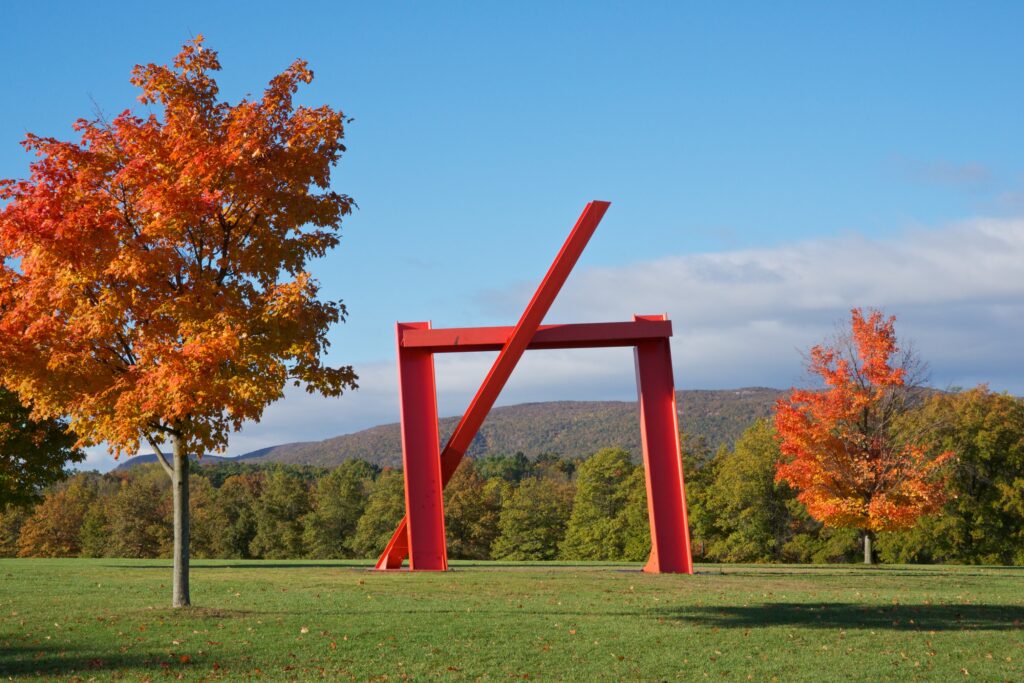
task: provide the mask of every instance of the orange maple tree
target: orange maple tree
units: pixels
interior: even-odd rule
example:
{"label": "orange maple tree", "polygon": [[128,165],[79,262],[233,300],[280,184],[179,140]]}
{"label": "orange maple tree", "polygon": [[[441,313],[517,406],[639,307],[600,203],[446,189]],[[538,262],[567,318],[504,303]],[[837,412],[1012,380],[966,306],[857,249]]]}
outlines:
{"label": "orange maple tree", "polygon": [[[330,188],[331,170],[342,154],[346,117],[330,107],[296,106],[292,96],[314,77],[305,61],[297,61],[270,82],[261,97],[230,104],[218,100],[218,57],[199,37],[185,45],[170,65],[135,66],[131,79],[149,113],[141,117],[127,110],[112,119],[77,120],[78,142],[28,135],[23,145],[36,155],[29,179],[0,181],[0,285],[0,382],[31,403],[36,418],[66,416],[83,446],[106,442],[114,453],[136,453],[142,441],[150,445],[175,485],[175,606],[188,604],[188,458],[226,447],[229,434],[248,420],[259,420],[266,405],[282,397],[287,382],[333,397],[357,384],[351,366],[332,368],[321,363],[330,325],[346,317],[343,303],[318,299],[318,287],[306,264],[336,245],[342,218],[352,210],[352,199]],[[170,443],[172,460],[161,449]]]}
{"label": "orange maple tree", "polygon": [[894,329],[895,316],[886,319],[880,311],[870,311],[866,318],[859,309],[852,309],[850,333],[833,346],[817,345],[810,350],[809,369],[824,381],[824,390],[793,389],[788,397],[775,403],[775,423],[783,457],[777,467],[776,480],[792,485],[811,516],[828,526],[861,529],[865,546],[865,561],[870,563],[873,532],[910,528],[921,515],[937,512],[944,500],[941,465],[954,455],[949,451],[933,457],[912,435],[900,432],[901,420],[921,388],[908,381],[908,371],[914,363],[911,355],[895,358],[899,350]]}

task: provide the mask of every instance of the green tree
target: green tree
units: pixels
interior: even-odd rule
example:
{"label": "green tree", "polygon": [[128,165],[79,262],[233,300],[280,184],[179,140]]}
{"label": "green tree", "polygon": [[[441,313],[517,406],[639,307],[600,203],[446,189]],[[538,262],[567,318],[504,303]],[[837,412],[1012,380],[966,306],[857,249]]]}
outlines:
{"label": "green tree", "polygon": [[68,474],[65,464],[84,461],[85,453],[73,447],[77,438],[68,432],[65,422],[54,419],[32,420],[30,409],[22,404],[16,395],[0,386],[0,511],[10,504],[25,507],[40,502],[43,488],[64,479]]}
{"label": "green tree", "polygon": [[103,557],[111,554],[111,541],[110,508],[112,502],[126,480],[133,476],[131,469],[126,471],[115,471],[102,476],[96,483],[96,496],[88,508],[84,517],[80,533],[81,557]]}
{"label": "green tree", "polygon": [[504,503],[499,520],[499,535],[492,547],[492,556],[496,559],[523,561],[536,560],[551,560],[557,557],[560,544],[563,540],[571,511],[574,491],[571,483],[549,478],[530,477],[522,481]]}
{"label": "green tree", "polygon": [[983,385],[968,391],[932,395],[922,408],[908,416],[905,428],[931,435],[931,452],[953,451],[957,454],[947,485],[945,506],[938,514],[921,520],[915,528],[905,531],[880,534],[879,553],[884,560],[895,562],[956,562],[998,564],[1024,564],[1024,399],[993,392]]}
{"label": "green tree", "polygon": [[445,506],[445,520],[448,554],[453,559],[489,559],[491,546],[497,537],[501,506],[501,480],[486,480],[480,475],[472,458],[464,458],[444,490]]}
{"label": "green tree", "polygon": [[601,450],[584,461],[578,468],[574,501],[565,537],[561,545],[560,556],[566,559],[593,560],[615,560],[623,558],[626,541],[626,530],[625,513],[630,492],[627,483],[636,469],[627,450],[609,448]]}
{"label": "green tree", "polygon": [[625,492],[625,505],[621,515],[624,539],[622,554],[622,560],[634,562],[642,562],[648,559],[651,548],[650,527],[644,467],[636,467],[630,475],[623,481],[622,486]]}
{"label": "green tree", "polygon": [[122,481],[120,489],[110,502],[108,511],[111,536],[106,556],[136,558],[170,557],[173,544],[173,532],[170,513],[172,504],[170,483],[157,466],[134,467],[129,477]]}
{"label": "green tree", "polygon": [[267,476],[264,489],[255,506],[256,532],[251,544],[252,556],[270,559],[282,559],[302,557],[304,552],[302,518],[309,512],[310,504],[308,487],[304,481],[292,473],[276,468]]}
{"label": "green tree", "polygon": [[402,472],[391,469],[384,469],[372,485],[364,512],[357,524],[355,533],[351,540],[350,548],[356,557],[365,558],[375,557],[381,553],[390,539],[393,530],[405,514],[404,481]]}
{"label": "green tree", "polygon": [[[863,537],[857,529],[836,528],[824,526],[814,531],[816,524],[812,521],[808,524],[810,531],[795,534],[783,549],[784,554],[780,561],[795,563],[851,563],[863,559]],[[805,510],[801,509],[800,514],[806,514]]]}
{"label": "green tree", "polygon": [[560,478],[559,477],[572,479],[581,460],[582,459],[567,459],[553,453],[540,453],[530,465],[529,473],[535,476]]}
{"label": "green tree", "polygon": [[106,496],[98,496],[88,508],[83,519],[80,535],[80,556],[94,558],[107,556],[111,548],[111,528],[108,510],[110,498]]}
{"label": "green tree", "polygon": [[533,472],[533,467],[528,458],[522,452],[518,452],[513,455],[502,454],[486,456],[477,460],[476,467],[481,476],[486,479],[499,478],[511,483],[517,483]]}
{"label": "green tree", "polygon": [[355,533],[356,527],[366,508],[368,494],[377,470],[367,462],[360,460],[348,460],[319,479],[316,484],[314,499],[314,509],[304,519],[304,542],[309,556],[316,558],[344,558],[352,556],[352,550],[348,545]]}
{"label": "green tree", "polygon": [[731,450],[722,446],[711,460],[705,459],[699,469],[687,468],[687,498],[694,556],[713,561],[736,562],[847,562],[855,559],[859,538],[855,530],[826,528],[811,518],[788,485],[774,482],[775,465],[780,455],[772,426],[767,420],[758,420],[744,431]]}
{"label": "green tree", "polygon": [[707,492],[705,505],[715,531],[708,544],[707,554],[710,559],[727,562],[762,562],[779,561],[785,558],[784,547],[811,521],[795,499],[796,494],[785,482],[776,483],[775,473],[781,454],[774,429],[768,420],[760,419],[748,428],[737,441],[732,452],[722,451],[716,456],[715,477]]}
{"label": "green tree", "polygon": [[264,472],[254,471],[247,471],[229,476],[217,490],[215,501],[216,517],[220,523],[220,531],[215,535],[214,555],[221,558],[248,559],[253,557],[251,550],[253,540],[256,535],[256,502],[262,494],[266,478]]}
{"label": "green tree", "polygon": [[223,520],[218,517],[217,493],[210,480],[192,473],[190,479],[189,513],[190,521],[190,538],[191,554],[198,558],[210,558],[217,557],[218,547],[218,536],[222,533],[223,525]]}

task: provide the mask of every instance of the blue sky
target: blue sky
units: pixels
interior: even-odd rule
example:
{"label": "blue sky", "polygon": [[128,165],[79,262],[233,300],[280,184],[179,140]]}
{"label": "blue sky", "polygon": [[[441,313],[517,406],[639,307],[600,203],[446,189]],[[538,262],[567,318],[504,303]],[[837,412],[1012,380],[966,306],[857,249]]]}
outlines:
{"label": "blue sky", "polygon": [[[167,62],[187,38],[200,32],[220,55],[222,95],[230,101],[256,91],[298,56],[309,60],[317,79],[300,96],[306,103],[329,103],[354,117],[334,187],[355,197],[361,208],[344,226],[342,246],[313,267],[328,297],[345,299],[352,317],[332,333],[331,361],[356,364],[364,388],[336,402],[291,395],[233,441],[229,454],[279,442],[321,438],[397,419],[393,365],[393,323],[431,318],[437,326],[512,324],[587,199],[614,202],[548,321],[561,322],[627,318],[631,312],[669,312],[678,332],[673,346],[679,387],[787,386],[801,380],[799,351],[823,339],[851,306],[881,306],[898,316],[898,332],[915,341],[940,387],[988,381],[994,388],[1024,394],[1021,339],[1024,320],[1024,88],[1019,87],[1024,58],[1024,5],[1017,3],[739,3],[690,6],[680,3],[302,3],[179,3],[153,6],[98,3],[21,3],[6,10],[0,41],[5,96],[0,100],[0,177],[23,177],[29,160],[17,144],[27,131],[69,138],[74,118],[136,106],[128,72],[136,62]],[[500,402],[570,398],[624,399],[634,394],[628,351],[538,353],[520,368]],[[489,356],[447,358],[439,366],[441,412],[459,413],[486,371]],[[90,464],[110,466],[99,454]]]}

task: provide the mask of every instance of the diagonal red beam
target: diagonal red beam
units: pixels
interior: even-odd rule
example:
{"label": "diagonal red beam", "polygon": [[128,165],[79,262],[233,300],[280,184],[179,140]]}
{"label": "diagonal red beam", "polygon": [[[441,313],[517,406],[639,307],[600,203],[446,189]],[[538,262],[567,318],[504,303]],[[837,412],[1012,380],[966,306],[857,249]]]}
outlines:
{"label": "diagonal red beam", "polygon": [[[588,203],[502,349],[441,454],[442,483],[447,484],[518,362],[527,348],[609,206],[609,202],[593,201]],[[403,559],[408,555],[407,516],[404,516],[376,565],[378,569],[400,567]]]}

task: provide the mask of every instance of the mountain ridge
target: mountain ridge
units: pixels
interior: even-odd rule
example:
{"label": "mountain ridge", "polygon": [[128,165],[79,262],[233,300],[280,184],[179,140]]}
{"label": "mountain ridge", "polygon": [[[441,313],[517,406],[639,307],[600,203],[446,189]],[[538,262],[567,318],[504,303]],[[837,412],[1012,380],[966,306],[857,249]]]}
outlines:
{"label": "mountain ridge", "polygon": [[[638,460],[641,449],[636,401],[551,401],[516,404],[493,409],[466,453],[474,458],[489,454],[522,452],[531,459],[543,453],[555,453],[563,457],[584,457],[604,447],[620,447],[630,451]],[[401,439],[399,423],[390,423],[318,441],[298,442],[269,446],[234,457],[204,456],[203,463],[210,465],[235,462],[257,463],[277,463],[334,467],[349,459],[359,458],[383,467],[401,468]],[[754,419],[769,416],[775,400],[785,395],[786,391],[764,387],[745,387],[725,390],[684,390],[676,392],[681,430],[693,436],[702,437],[712,450],[724,445],[730,446]],[[460,418],[453,416],[440,419],[441,443],[445,442]],[[155,455],[133,456],[115,469],[121,469],[156,461]]]}

